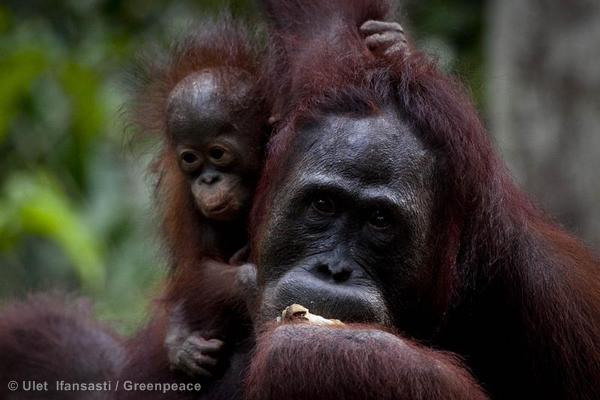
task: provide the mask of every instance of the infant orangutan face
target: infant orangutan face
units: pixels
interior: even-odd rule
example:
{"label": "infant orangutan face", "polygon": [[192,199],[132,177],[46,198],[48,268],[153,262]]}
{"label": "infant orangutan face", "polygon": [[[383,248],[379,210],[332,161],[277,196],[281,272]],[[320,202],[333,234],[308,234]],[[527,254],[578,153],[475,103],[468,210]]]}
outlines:
{"label": "infant orangutan face", "polygon": [[[257,121],[253,121],[251,110],[239,110],[241,104],[250,94],[250,83],[241,76],[236,75],[234,71],[209,71],[191,74],[184,79],[172,90],[168,103],[167,129],[182,172],[187,176],[192,194],[199,209],[207,219],[222,221],[231,221],[240,215],[248,207],[260,170],[262,154],[260,129],[262,125]],[[223,74],[230,74],[223,80]]]}

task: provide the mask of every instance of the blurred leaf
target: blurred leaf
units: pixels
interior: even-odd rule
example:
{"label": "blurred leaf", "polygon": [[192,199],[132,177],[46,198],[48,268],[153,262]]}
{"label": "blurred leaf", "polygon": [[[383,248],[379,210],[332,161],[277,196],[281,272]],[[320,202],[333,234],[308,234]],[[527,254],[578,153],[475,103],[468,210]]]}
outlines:
{"label": "blurred leaf", "polygon": [[14,236],[17,233],[21,235],[39,235],[55,241],[71,259],[83,285],[87,290],[96,291],[103,287],[105,280],[105,274],[98,239],[75,211],[73,206],[57,184],[46,175],[40,174],[34,176],[15,174],[8,181],[3,189],[2,203],[7,207],[0,210],[0,233]]}
{"label": "blurred leaf", "polygon": [[42,72],[46,64],[46,59],[44,53],[32,47],[27,49],[19,49],[0,58],[0,143],[6,135],[9,124],[19,111],[20,102],[28,92],[34,79]]}
{"label": "blurred leaf", "polygon": [[66,91],[71,97],[72,103],[72,129],[77,138],[84,143],[97,136],[101,132],[104,125],[104,105],[99,100],[99,93],[100,81],[96,72],[82,65],[72,62],[66,64],[60,76]]}

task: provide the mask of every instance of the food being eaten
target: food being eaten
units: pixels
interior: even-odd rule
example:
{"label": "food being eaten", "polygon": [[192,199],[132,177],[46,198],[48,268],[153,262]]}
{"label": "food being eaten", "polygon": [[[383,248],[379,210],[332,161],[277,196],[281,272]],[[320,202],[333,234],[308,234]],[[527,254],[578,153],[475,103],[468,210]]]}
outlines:
{"label": "food being eaten", "polygon": [[283,309],[281,317],[277,317],[277,322],[282,324],[297,323],[307,323],[325,326],[327,325],[340,326],[345,325],[340,320],[334,319],[327,319],[319,315],[311,314],[307,308],[298,304],[293,304]]}

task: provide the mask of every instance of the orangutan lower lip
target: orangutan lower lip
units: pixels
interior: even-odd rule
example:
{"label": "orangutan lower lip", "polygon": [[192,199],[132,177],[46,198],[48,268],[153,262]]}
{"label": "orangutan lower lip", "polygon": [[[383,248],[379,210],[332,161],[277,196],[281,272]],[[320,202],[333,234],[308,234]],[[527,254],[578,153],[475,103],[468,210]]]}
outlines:
{"label": "orangutan lower lip", "polygon": [[214,208],[209,209],[209,213],[212,215],[216,215],[224,213],[228,211],[230,205],[228,201],[227,203],[220,205]]}
{"label": "orangutan lower lip", "polygon": [[269,309],[269,318],[273,315],[280,316],[283,309],[292,304],[300,304],[309,309],[313,314],[317,314],[327,319],[337,319],[347,323],[374,323],[390,327],[389,313],[381,295],[375,288],[362,285],[357,286],[350,281],[345,285],[325,282],[307,271],[298,269],[287,273],[275,286],[269,288],[273,309]]}

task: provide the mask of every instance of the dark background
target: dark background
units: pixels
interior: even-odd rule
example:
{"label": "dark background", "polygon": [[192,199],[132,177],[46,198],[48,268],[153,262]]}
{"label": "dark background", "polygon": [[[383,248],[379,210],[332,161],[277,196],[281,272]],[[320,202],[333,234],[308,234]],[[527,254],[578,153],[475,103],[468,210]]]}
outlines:
{"label": "dark background", "polygon": [[[140,321],[164,271],[151,199],[151,179],[144,173],[152,148],[130,148],[121,109],[128,96],[124,79],[136,53],[152,45],[165,45],[194,24],[194,19],[229,7],[234,15],[258,21],[257,8],[249,1],[190,0],[166,1],[122,0],[4,1],[0,5],[0,303],[35,290],[62,289],[94,297],[100,317],[119,321],[122,330],[129,330]],[[592,0],[508,0],[482,1],[415,0],[403,2],[398,18],[421,48],[437,58],[445,70],[464,79],[517,180],[570,230],[582,237],[593,247],[600,248],[600,44],[600,2]]]}

